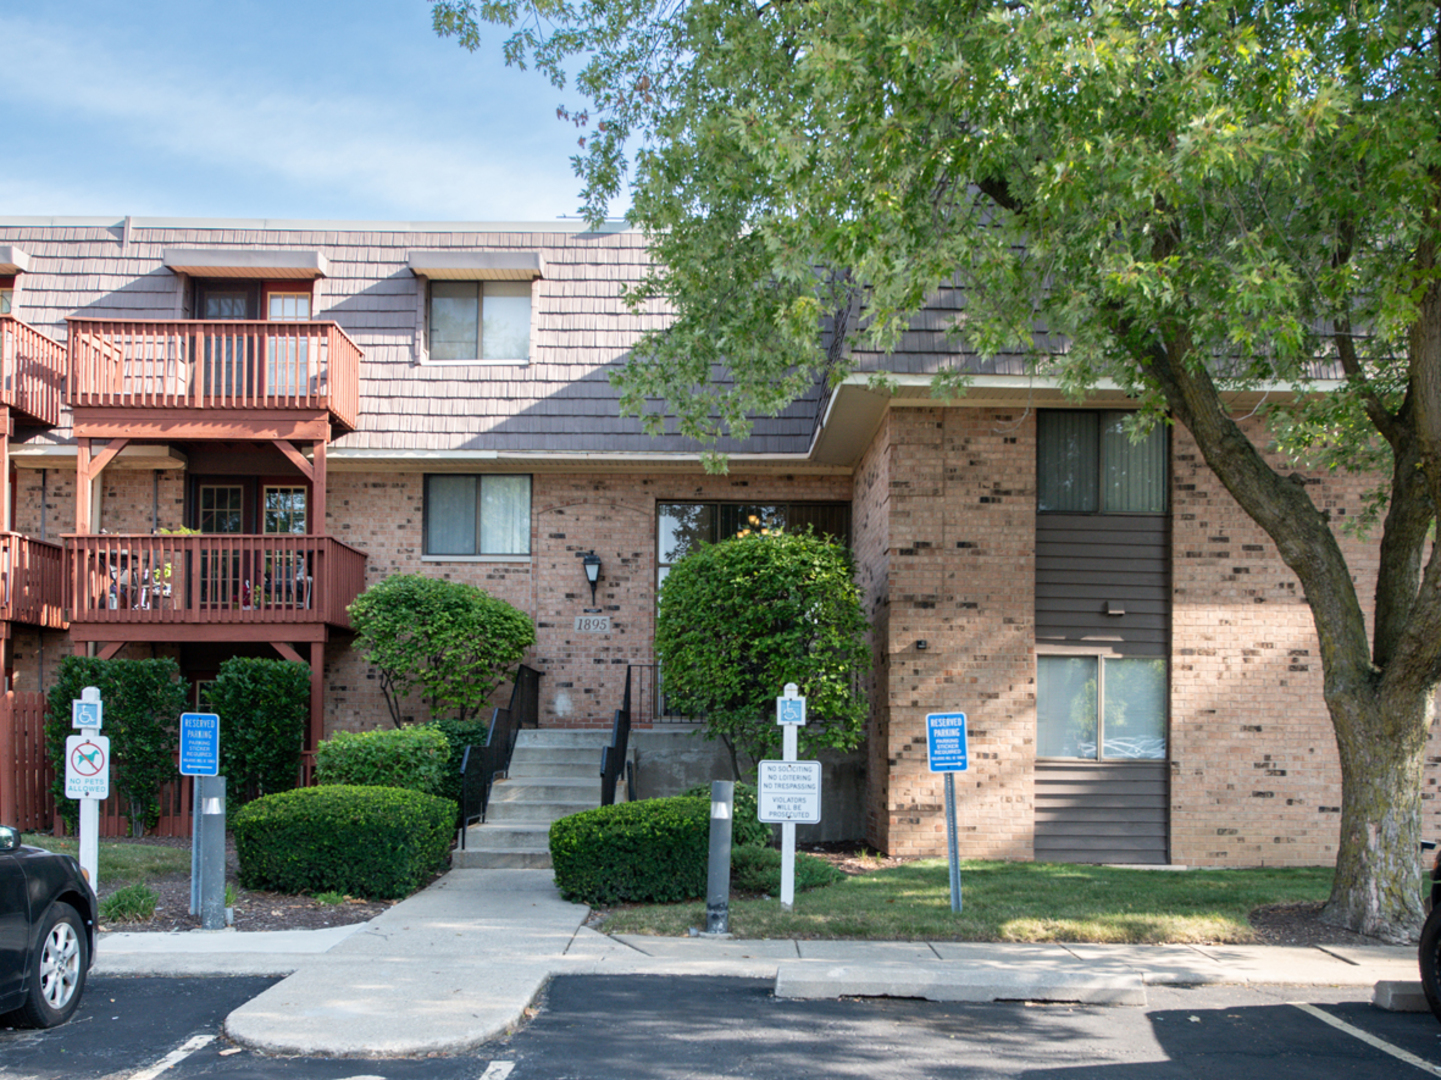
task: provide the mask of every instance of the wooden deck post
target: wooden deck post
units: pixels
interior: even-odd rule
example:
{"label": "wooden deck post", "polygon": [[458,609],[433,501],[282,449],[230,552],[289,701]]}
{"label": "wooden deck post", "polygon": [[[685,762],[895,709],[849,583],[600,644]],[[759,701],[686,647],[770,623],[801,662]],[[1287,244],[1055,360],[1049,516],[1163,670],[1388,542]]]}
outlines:
{"label": "wooden deck post", "polygon": [[312,520],[310,532],[316,535],[326,535],[328,531],[326,520],[326,489],[327,481],[326,458],[326,442],[318,439],[313,445],[312,513],[309,515]]}
{"label": "wooden deck post", "polygon": [[324,717],[324,707],[323,688],[325,643],[320,641],[310,642],[310,730],[307,749],[315,750],[323,737]]}

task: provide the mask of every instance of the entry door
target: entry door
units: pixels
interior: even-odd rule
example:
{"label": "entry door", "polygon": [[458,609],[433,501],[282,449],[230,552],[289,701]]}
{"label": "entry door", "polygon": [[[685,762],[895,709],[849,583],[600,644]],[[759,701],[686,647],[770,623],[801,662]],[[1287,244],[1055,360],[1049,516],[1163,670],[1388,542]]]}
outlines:
{"label": "entry door", "polygon": [[[255,364],[253,335],[231,334],[209,330],[204,334],[203,348],[206,394],[228,397],[254,394]],[[202,282],[197,287],[197,312],[200,318],[209,321],[253,320],[258,318],[259,289],[255,284],[217,283]]]}
{"label": "entry door", "polygon": [[[200,585],[202,604],[223,607],[249,606],[243,568],[239,551],[207,544],[201,551]],[[234,535],[244,532],[245,512],[245,486],[240,484],[202,484],[197,487],[197,525],[201,533],[209,535]]]}

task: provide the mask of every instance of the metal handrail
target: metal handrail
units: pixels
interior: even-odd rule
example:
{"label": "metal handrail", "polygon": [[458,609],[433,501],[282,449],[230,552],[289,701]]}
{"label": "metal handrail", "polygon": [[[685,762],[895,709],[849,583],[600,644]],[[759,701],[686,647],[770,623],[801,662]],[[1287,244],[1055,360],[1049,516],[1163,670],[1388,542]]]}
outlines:
{"label": "metal handrail", "polygon": [[538,696],[540,672],[522,664],[515,675],[509,707],[495,707],[485,745],[469,745],[464,748],[461,765],[460,834],[462,851],[466,846],[466,831],[472,823],[485,821],[489,798],[496,776],[507,774],[520,728],[538,726]]}
{"label": "metal handrail", "polygon": [[632,665],[627,665],[626,681],[621,707],[615,711],[610,743],[603,747],[600,772],[601,780],[601,806],[614,805],[618,778],[625,771],[631,725]]}

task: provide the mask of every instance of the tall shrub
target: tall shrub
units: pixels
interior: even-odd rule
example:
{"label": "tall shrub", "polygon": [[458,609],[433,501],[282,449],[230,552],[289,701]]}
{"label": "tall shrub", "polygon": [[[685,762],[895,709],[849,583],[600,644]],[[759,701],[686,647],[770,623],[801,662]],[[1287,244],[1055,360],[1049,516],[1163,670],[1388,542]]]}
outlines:
{"label": "tall shrub", "polygon": [[174,756],[178,746],[178,716],[186,708],[186,691],[175,659],[111,660],[72,656],[61,659],[56,682],[47,698],[46,747],[57,774],[53,788],[60,812],[73,828],[79,815],[76,803],[64,797],[64,758],[66,737],[71,734],[71,704],[88,685],[99,688],[104,706],[102,733],[111,740],[111,785],[127,809],[132,835],[140,836],[159,821],[159,785],[177,775]]}
{"label": "tall shrub", "polygon": [[729,750],[737,779],[741,773],[738,751],[755,761],[778,754],[782,738],[775,720],[774,701],[787,683],[795,682],[808,701],[807,723],[799,732],[801,752],[809,753],[818,748],[853,749],[862,739],[867,708],[857,677],[871,666],[865,623],[848,550],[812,535],[761,532],[702,546],[673,566],[660,590],[654,649],[661,660],[667,705],[706,720],[706,738],[721,740]]}
{"label": "tall shrub", "polygon": [[434,718],[450,710],[457,719],[469,720],[483,709],[491,692],[510,677],[535,638],[533,621],[513,606],[471,585],[417,575],[393,575],[368,588],[349,607],[356,647],[376,671],[395,726],[402,726],[401,700],[413,690],[422,693]]}
{"label": "tall shrub", "polygon": [[379,730],[361,733],[339,732],[318,745],[316,755],[316,780],[321,785],[378,786],[401,788],[437,795],[443,791],[451,747],[444,733],[431,724],[395,730]]}
{"label": "tall shrub", "polygon": [[247,801],[258,796],[288,790],[297,786],[309,708],[310,672],[305,664],[275,659],[234,657],[223,662],[208,695],[220,718],[221,771],[227,778],[227,795],[233,801]]}

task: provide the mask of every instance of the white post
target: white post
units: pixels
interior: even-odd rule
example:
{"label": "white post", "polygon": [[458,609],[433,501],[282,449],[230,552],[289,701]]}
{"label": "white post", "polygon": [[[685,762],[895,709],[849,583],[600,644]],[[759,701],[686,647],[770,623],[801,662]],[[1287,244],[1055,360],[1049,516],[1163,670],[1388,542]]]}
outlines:
{"label": "white post", "polygon": [[[78,862],[92,888],[99,894],[98,863],[99,800],[92,798],[81,798],[79,809]],[[81,693],[81,701],[88,704],[100,702],[100,691],[95,687],[84,687]],[[80,729],[82,736],[93,738],[99,735],[101,728],[87,726]]]}
{"label": "white post", "polygon": [[[795,822],[786,820],[782,825],[781,905],[784,911],[792,911],[794,901]],[[786,723],[783,727],[783,760],[788,763],[797,761],[797,750],[798,738],[797,725]]]}

